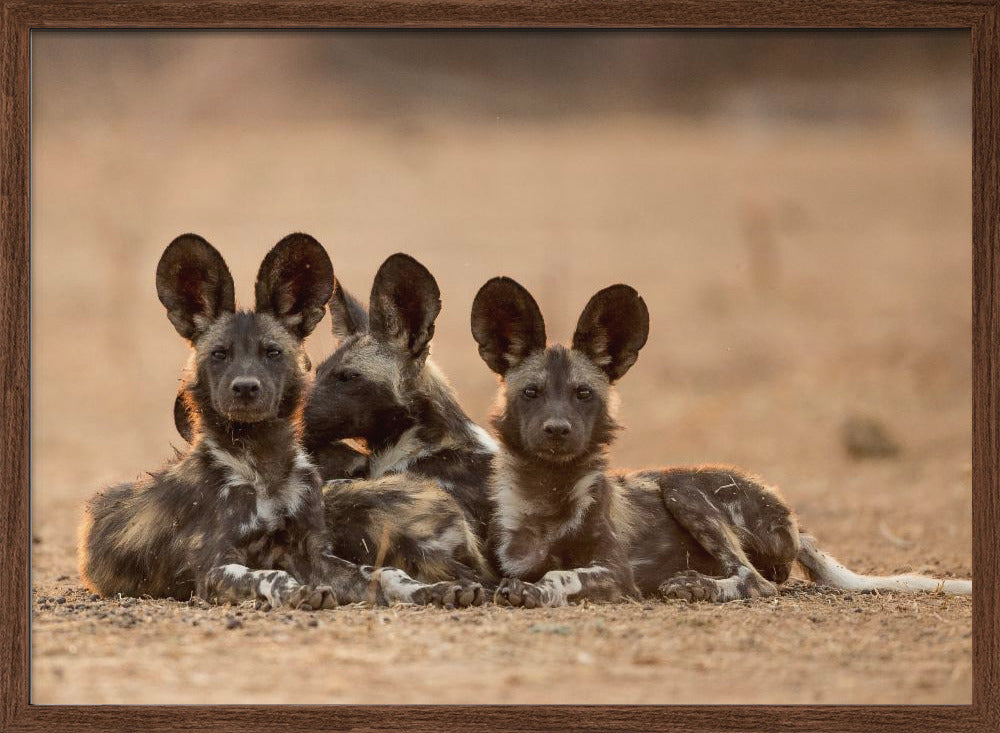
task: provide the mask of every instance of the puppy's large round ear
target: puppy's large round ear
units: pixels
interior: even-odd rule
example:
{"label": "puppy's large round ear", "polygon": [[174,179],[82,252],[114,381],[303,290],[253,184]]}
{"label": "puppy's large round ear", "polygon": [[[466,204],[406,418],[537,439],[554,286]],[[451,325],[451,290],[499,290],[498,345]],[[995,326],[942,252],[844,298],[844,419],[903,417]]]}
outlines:
{"label": "puppy's large round ear", "polygon": [[303,339],[309,335],[322,318],[334,287],[333,267],[325,250],[319,242],[307,234],[295,233],[285,237],[274,246],[264,259],[259,270],[255,287],[255,309],[257,313],[273,314],[296,338]]}
{"label": "puppy's large round ear", "polygon": [[441,309],[440,291],[435,279],[425,267],[411,256],[400,252],[389,257],[380,267],[373,282],[368,313],[371,334],[378,340],[389,342],[404,350],[414,359],[424,356],[434,332],[434,323]]}
{"label": "puppy's large round ear", "polygon": [[536,301],[524,287],[508,277],[496,277],[484,284],[475,297],[472,308],[471,322],[472,334],[479,347],[479,353],[491,370],[502,376],[532,353],[546,348],[546,337],[544,321]]}
{"label": "puppy's large round ear", "polygon": [[156,272],[156,285],[158,297],[167,310],[168,318],[181,336],[193,342],[203,333],[214,320],[224,313],[235,312],[235,299],[233,279],[221,254],[203,238],[194,234],[184,234],[173,240],[161,255]]}
{"label": "puppy's large round ear", "polygon": [[355,335],[366,332],[369,327],[367,311],[364,306],[344,289],[341,282],[337,280],[328,306],[331,316],[333,334],[340,341]]}
{"label": "puppy's large round ear", "polygon": [[646,344],[649,328],[649,312],[641,296],[630,286],[619,284],[601,290],[591,298],[580,317],[573,339],[573,348],[584,353],[592,362],[606,373],[610,381],[614,382],[623,376],[637,360],[639,350]]}

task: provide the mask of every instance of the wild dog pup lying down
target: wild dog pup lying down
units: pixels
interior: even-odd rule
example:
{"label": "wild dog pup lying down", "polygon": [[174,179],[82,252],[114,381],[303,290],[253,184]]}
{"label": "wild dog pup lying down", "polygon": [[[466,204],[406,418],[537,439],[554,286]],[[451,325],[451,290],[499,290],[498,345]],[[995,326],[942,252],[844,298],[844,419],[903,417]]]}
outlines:
{"label": "wild dog pup lying down", "polygon": [[[304,415],[304,442],[310,453],[316,457],[324,477],[334,478],[342,465],[342,439],[352,439],[363,444],[367,457],[360,474],[379,483],[404,479],[419,489],[397,494],[386,509],[395,526],[420,524],[439,530],[426,533],[426,540],[412,543],[419,554],[451,554],[452,577],[469,577],[461,568],[462,564],[478,578],[488,578],[489,568],[466,538],[484,540],[491,509],[486,485],[497,443],[463,411],[451,387],[429,358],[430,344],[441,305],[439,288],[431,273],[411,256],[395,253],[381,265],[374,279],[368,311],[337,284],[329,306],[338,349],[319,365]],[[350,487],[359,496],[366,484],[335,482],[324,491],[328,518],[344,514],[345,492]],[[459,506],[467,522],[453,521],[450,506]],[[438,506],[430,516],[425,509],[428,503]],[[413,523],[410,518],[423,514],[427,519]],[[331,449],[335,452],[332,463],[325,459]],[[338,552],[357,551],[337,545]]]}
{"label": "wild dog pup lying down", "polygon": [[[481,548],[489,515],[485,485],[494,441],[463,414],[446,382],[427,361],[430,336],[441,305],[438,286],[426,268],[405,254],[388,257],[377,273],[370,300],[373,317],[335,282],[329,309],[340,348],[320,365],[304,411],[303,443],[324,479],[323,504],[334,555],[356,563],[394,566],[425,582],[492,577]],[[175,426],[188,443],[193,441],[192,403],[183,384],[174,407]],[[361,444],[360,450],[345,444],[345,438]],[[456,496],[469,508],[468,515]]]}
{"label": "wild dog pup lying down", "polygon": [[722,601],[775,595],[797,560],[815,582],[850,590],[938,591],[971,594],[971,582],[914,576],[873,577],[854,574],[817,548],[814,538],[800,533],[795,517],[778,494],[756,478],[734,468],[713,466],[618,473],[608,471],[607,452],[616,432],[614,383],[632,367],[648,336],[649,318],[645,304],[633,288],[616,284],[597,293],[582,311],[570,349],[560,345],[547,346],[544,322],[536,302],[524,288],[509,278],[494,278],[477,293],[472,310],[472,332],[485,363],[502,378],[493,423],[501,443],[490,482],[495,506],[488,547],[505,576],[493,597],[497,603],[524,607],[555,606],[583,599],[602,601],[658,593],[672,599]]}
{"label": "wild dog pup lying down", "polygon": [[[417,580],[429,583],[455,579],[466,581],[479,589],[478,583],[492,581],[492,573],[482,550],[483,542],[475,533],[460,506],[435,481],[404,473],[387,475],[371,479],[352,479],[327,482],[323,488],[323,501],[327,525],[331,529],[332,554],[366,565],[388,565],[402,570]],[[486,597],[480,590],[471,602],[478,606]]]}
{"label": "wild dog pup lying down", "polygon": [[333,269],[323,248],[308,235],[293,234],[280,241],[265,257],[256,279],[254,311],[236,311],[233,280],[220,254],[196,234],[179,236],[164,251],[155,274],[158,296],[176,330],[193,345],[192,377],[186,391],[195,417],[192,449],[176,462],[137,481],[100,492],[88,503],[80,533],[79,568],[85,584],[99,594],[185,598],[195,595],[214,602],[258,601],[273,607],[284,605],[306,609],[327,608],[339,602],[368,600],[469,605],[482,590],[475,584],[454,582],[423,585],[396,568],[361,567],[330,554],[323,513],[320,476],[299,443],[299,418],[307,384],[303,341],[322,318],[333,287]]}

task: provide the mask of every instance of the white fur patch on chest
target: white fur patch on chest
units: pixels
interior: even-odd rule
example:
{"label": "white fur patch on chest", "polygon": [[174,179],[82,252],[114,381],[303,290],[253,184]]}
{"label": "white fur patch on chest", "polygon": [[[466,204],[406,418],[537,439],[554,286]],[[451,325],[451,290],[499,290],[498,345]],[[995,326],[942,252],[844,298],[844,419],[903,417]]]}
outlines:
{"label": "white fur patch on chest", "polygon": [[[592,491],[595,484],[603,474],[599,471],[588,472],[574,483],[567,495],[573,509],[567,516],[554,521],[545,516],[544,507],[539,507],[528,498],[523,490],[512,483],[509,472],[496,471],[491,488],[496,508],[496,519],[501,528],[497,554],[504,571],[518,577],[536,568],[540,558],[547,556],[551,545],[574,532],[579,528],[586,513],[595,501]],[[510,552],[515,535],[530,532],[533,536],[530,547],[516,554]]]}
{"label": "white fur patch on chest", "polygon": [[[507,477],[500,474],[493,482],[493,493],[501,526],[505,529],[512,531],[520,527],[528,518],[540,516],[544,510],[531,501],[520,487],[515,486]],[[602,474],[599,470],[583,475],[570,489],[568,497],[573,509],[563,522],[551,524],[548,528],[555,538],[565,536],[577,528],[586,512],[595,501],[591,491],[595,483]]]}
{"label": "white fur patch on chest", "polygon": [[220,499],[225,501],[232,490],[251,488],[255,496],[255,505],[239,524],[239,532],[244,535],[262,529],[272,532],[280,528],[286,519],[296,514],[302,506],[309,491],[307,476],[314,468],[308,457],[301,449],[296,450],[292,469],[284,479],[269,485],[250,459],[235,455],[210,444],[209,452],[215,462],[224,469],[226,477],[220,489]]}

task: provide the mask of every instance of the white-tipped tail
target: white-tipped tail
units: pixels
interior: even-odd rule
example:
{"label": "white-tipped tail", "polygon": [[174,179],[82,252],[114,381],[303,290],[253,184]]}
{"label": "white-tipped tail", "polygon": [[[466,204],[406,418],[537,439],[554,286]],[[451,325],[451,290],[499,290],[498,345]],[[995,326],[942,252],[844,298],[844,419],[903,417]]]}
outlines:
{"label": "white-tipped tail", "polygon": [[800,538],[800,550],[796,560],[805,568],[811,579],[815,583],[849,591],[867,591],[882,590],[908,593],[919,592],[932,592],[956,595],[972,595],[972,580],[938,579],[926,576],[910,574],[889,576],[873,576],[857,574],[817,547],[815,538],[802,534]]}

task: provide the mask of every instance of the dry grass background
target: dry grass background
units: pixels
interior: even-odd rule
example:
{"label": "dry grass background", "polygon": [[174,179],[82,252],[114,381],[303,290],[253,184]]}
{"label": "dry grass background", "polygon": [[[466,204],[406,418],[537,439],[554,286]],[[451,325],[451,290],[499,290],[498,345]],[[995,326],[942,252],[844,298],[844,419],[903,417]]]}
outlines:
{"label": "dry grass background", "polygon": [[[152,273],[164,245],[182,231],[197,231],[224,252],[244,303],[266,249],[292,230],[308,231],[325,244],[344,286],[365,295],[378,264],[393,251],[409,251],[436,273],[445,299],[433,351],[474,419],[486,420],[495,384],[468,335],[468,310],[477,287],[494,274],[512,275],[536,293],[553,339],[566,340],[588,296],[611,282],[628,281],[646,297],[653,318],[650,342],[621,386],[625,430],[613,454],[620,467],[714,461],[740,464],[774,481],[827,548],[860,570],[970,574],[971,179],[967,42],[962,36],[725,34],[454,35],[38,33],[33,44],[33,298],[32,521],[34,537],[33,702],[969,702],[971,698],[971,605],[967,599],[792,593],[775,601],[698,608],[656,603],[529,612],[341,609],[316,616],[203,608],[170,602],[90,601],[75,572],[74,531],[82,502],[96,489],[160,464],[181,441],[172,428],[171,401],[187,352],[156,302]],[[903,451],[893,460],[858,462],[846,456],[839,431],[845,418],[873,415],[893,433]],[[328,320],[307,345],[315,362],[332,349]]]}

